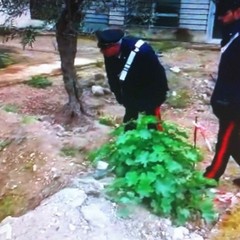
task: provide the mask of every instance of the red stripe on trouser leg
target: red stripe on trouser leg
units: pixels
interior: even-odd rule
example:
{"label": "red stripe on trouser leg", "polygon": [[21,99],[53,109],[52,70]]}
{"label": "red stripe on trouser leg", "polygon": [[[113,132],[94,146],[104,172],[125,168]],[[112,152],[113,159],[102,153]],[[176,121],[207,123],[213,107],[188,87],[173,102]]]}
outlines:
{"label": "red stripe on trouser leg", "polygon": [[156,116],[158,121],[157,125],[157,129],[160,131],[164,131],[163,130],[161,123],[160,124],[161,118],[161,112],[160,107],[157,107],[155,110],[155,116]]}
{"label": "red stripe on trouser leg", "polygon": [[222,144],[219,149],[220,149],[217,154],[215,163],[214,164],[211,171],[206,174],[206,177],[209,178],[214,178],[216,175],[220,167],[221,167],[223,158],[225,153],[227,149],[229,144],[229,140],[234,128],[234,122],[231,122],[226,130],[224,135],[223,137]]}

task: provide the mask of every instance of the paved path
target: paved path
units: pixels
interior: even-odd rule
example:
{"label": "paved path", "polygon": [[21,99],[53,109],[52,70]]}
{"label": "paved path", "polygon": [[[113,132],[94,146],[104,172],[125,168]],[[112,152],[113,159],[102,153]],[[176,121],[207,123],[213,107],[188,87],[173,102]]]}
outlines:
{"label": "paved path", "polygon": [[[55,36],[39,36],[33,46],[33,48],[27,47],[24,51],[22,48],[18,38],[11,41],[4,43],[0,43],[0,48],[7,48],[13,51],[19,63],[10,66],[4,69],[0,69],[0,87],[6,86],[18,83],[27,81],[31,76],[36,75],[44,74],[49,75],[57,75],[61,74],[60,66],[61,66],[60,58],[56,47]],[[75,65],[77,68],[88,65],[95,64],[102,57],[96,45],[96,41],[87,39],[79,39],[77,48],[78,50],[77,55],[75,61]]]}
{"label": "paved path", "polygon": [[[14,84],[25,82],[31,78],[31,76],[38,75],[57,75],[61,74],[61,68],[60,70],[61,65],[60,61],[55,61],[52,63],[45,63],[33,65],[27,66],[29,65],[19,64],[10,66],[4,70],[0,71],[0,87],[8,86]],[[75,66],[78,67],[86,66],[95,64],[96,60],[94,60],[86,58],[76,58],[75,61]]]}

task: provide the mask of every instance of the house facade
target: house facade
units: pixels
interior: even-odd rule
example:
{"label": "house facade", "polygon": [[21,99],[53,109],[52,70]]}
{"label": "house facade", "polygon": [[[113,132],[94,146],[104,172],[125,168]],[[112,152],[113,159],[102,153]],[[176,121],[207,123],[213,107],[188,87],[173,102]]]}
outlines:
{"label": "house facade", "polygon": [[134,5],[130,3],[133,1],[125,0],[119,0],[120,4],[102,12],[97,10],[99,6],[92,4],[85,13],[85,18],[82,26],[82,30],[88,32],[109,27],[121,27],[127,29],[131,29],[135,28],[141,29],[142,33],[149,31],[157,33],[159,38],[173,38],[184,37],[183,34],[191,36],[190,40],[194,42],[219,42],[220,36],[218,22],[215,18],[215,5],[212,0],[142,0],[134,1]]}

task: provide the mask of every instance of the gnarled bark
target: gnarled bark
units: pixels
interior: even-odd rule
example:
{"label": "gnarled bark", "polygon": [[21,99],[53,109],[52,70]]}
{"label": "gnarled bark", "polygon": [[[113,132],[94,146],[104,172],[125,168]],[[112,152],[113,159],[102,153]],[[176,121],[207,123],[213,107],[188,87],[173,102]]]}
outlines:
{"label": "gnarled bark", "polygon": [[69,101],[64,108],[64,116],[71,118],[68,120],[76,120],[76,118],[81,118],[83,113],[84,113],[81,101],[80,100],[81,90],[78,84],[76,72],[74,62],[76,56],[77,48],[77,30],[74,26],[78,27],[81,20],[81,16],[79,8],[83,1],[69,0],[65,0],[65,7],[56,25],[56,38],[61,61],[61,66],[65,88],[67,93],[69,97]]}

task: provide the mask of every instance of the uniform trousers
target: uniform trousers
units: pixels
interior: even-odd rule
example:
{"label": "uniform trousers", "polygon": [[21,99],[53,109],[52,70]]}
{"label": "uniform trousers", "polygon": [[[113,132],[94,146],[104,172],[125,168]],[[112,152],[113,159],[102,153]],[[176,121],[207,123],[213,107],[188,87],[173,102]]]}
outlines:
{"label": "uniform trousers", "polygon": [[230,157],[231,155],[238,165],[240,165],[240,119],[238,120],[232,120],[220,119],[219,122],[219,129],[217,142],[216,146],[215,155],[212,162],[210,166],[207,167],[204,176],[208,178],[214,179],[218,181],[221,176],[222,176],[226,169]]}

